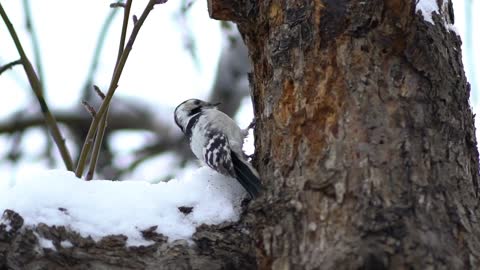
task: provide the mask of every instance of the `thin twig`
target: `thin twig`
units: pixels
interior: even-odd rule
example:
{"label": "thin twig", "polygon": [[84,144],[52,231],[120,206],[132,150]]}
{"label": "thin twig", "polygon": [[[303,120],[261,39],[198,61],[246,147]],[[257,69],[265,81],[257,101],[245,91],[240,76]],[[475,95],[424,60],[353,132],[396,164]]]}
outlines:
{"label": "thin twig", "polygon": [[85,166],[86,160],[91,148],[91,144],[94,136],[97,132],[97,129],[101,120],[103,116],[106,112],[108,108],[109,104],[118,85],[119,80],[128,57],[140,29],[147,17],[150,12],[153,8],[156,3],[156,0],[150,0],[143,12],[137,24],[135,24],[131,34],[127,43],[116,66],[107,94],[104,101],[100,107],[95,118],[94,118],[90,127],[84,144],[81,151],[79,161],[75,173],[77,177],[81,177],[83,173]]}
{"label": "thin twig", "polygon": [[117,66],[120,60],[120,59],[125,47],[126,36],[127,32],[128,24],[132,2],[132,0],[127,0],[124,11],[123,23],[122,24],[122,29],[119,46],[116,63],[116,67]]}
{"label": "thin twig", "polygon": [[122,2],[114,2],[116,3],[111,3],[110,6],[110,8],[116,8],[120,7],[124,8],[125,6],[126,5]]}
{"label": "thin twig", "polygon": [[26,27],[30,35],[31,42],[33,50],[33,54],[35,66],[40,83],[42,94],[45,90],[44,79],[45,77],[43,68],[41,56],[39,43],[37,35],[32,22],[32,18],[29,0],[23,0],[24,11],[25,17]]}
{"label": "thin twig", "polygon": [[86,159],[90,151],[91,145],[93,138],[96,133],[100,121],[107,110],[110,102],[116,89],[118,86],[118,82],[124,67],[139,31],[145,20],[148,15],[153,8],[156,3],[156,0],[150,0],[137,23],[134,27],[125,48],[117,65],[105,99],[98,111],[96,116],[93,120],[89,129],[84,145],[83,145],[78,164],[75,173],[77,177],[81,177],[83,173],[85,166]]}
{"label": "thin twig", "polygon": [[105,95],[100,89],[97,85],[93,85],[94,90],[99,97],[103,100],[105,99]]}
{"label": "thin twig", "polygon": [[[34,25],[32,18],[32,14],[30,6],[31,1],[27,0],[23,0],[23,4],[25,17],[25,22],[26,28],[29,33],[30,39],[32,45],[34,62],[39,81],[40,82],[41,92],[45,94],[46,89],[45,84],[45,75],[43,67],[43,63],[40,51],[39,39],[35,30]],[[48,139],[45,148],[46,157],[50,156],[53,148],[53,143]],[[49,135],[48,127],[44,127],[42,132],[45,132],[47,139]]]}
{"label": "thin twig", "polygon": [[7,70],[12,68],[13,66],[17,65],[22,64],[22,61],[23,60],[19,59],[18,60],[8,63],[5,65],[0,67],[0,75]]}
{"label": "thin twig", "polygon": [[82,104],[85,108],[90,114],[93,117],[95,117],[96,113],[95,109],[85,100],[84,101],[83,99]]}
{"label": "thin twig", "polygon": [[[99,125],[97,133],[95,137],[95,141],[91,155],[89,169],[86,176],[86,181],[93,179],[102,144],[105,131],[107,125],[108,107],[105,114],[102,118]],[[132,0],[128,0],[124,6],[124,15],[121,34],[120,38],[119,47],[115,68],[116,69],[119,63],[121,57],[124,50],[127,31],[128,25],[128,20],[132,4]],[[98,95],[105,101],[105,96],[98,86],[93,86]]]}
{"label": "thin twig", "polygon": [[[87,181],[92,179],[94,175],[102,144],[105,131],[107,125],[108,107],[105,114],[102,118],[95,137],[95,140],[91,156],[90,161],[89,169],[86,176]],[[127,30],[128,26],[128,19],[130,12],[131,8],[132,0],[128,0],[124,6],[124,17],[122,26],[122,30],[119,44],[119,48],[115,68],[116,69],[119,63],[122,54],[124,50],[125,43]],[[102,100],[105,100],[105,96],[99,88],[94,86],[94,88],[98,95],[102,97]]]}
{"label": "thin twig", "polygon": [[33,67],[26,55],[19,39],[14,28],[0,2],[0,15],[5,23],[19,53],[24,68],[33,91],[40,105],[42,113],[44,114],[46,124],[49,128],[53,138],[59,150],[67,170],[73,170],[73,163],[70,155],[56,121],[54,117],[51,113],[47,105],[42,93],[41,89],[41,84]]}
{"label": "thin twig", "polygon": [[85,178],[87,181],[92,180],[94,175],[101,148],[103,140],[107,125],[108,109],[107,111],[104,116],[103,115],[99,128],[98,126],[98,131],[96,135],[94,144],[90,161],[89,169]]}
{"label": "thin twig", "polygon": [[[75,169],[75,174],[77,177],[81,177],[87,161],[87,157],[90,151],[92,141],[96,133],[103,134],[105,131],[97,132],[98,125],[106,127],[102,121],[107,121],[103,116],[103,114],[108,112],[108,108],[110,101],[117,86],[123,67],[127,61],[128,53],[124,54],[123,48],[126,41],[122,41],[126,36],[128,21],[125,24],[125,17],[124,22],[122,26],[122,32],[120,40],[120,45],[119,53],[117,56],[117,60],[115,64],[115,68],[107,95],[110,94],[110,96],[106,96],[101,106],[100,107],[98,117],[93,118],[92,124],[91,124],[81,151],[76,170]],[[130,14],[130,8],[132,4],[132,0],[128,0],[124,10],[124,16]],[[137,35],[140,28],[135,26],[130,37],[134,36],[135,30],[136,30]],[[121,59],[124,59],[122,63]],[[101,137],[100,140],[104,140]],[[153,6],[149,9],[153,8]]]}

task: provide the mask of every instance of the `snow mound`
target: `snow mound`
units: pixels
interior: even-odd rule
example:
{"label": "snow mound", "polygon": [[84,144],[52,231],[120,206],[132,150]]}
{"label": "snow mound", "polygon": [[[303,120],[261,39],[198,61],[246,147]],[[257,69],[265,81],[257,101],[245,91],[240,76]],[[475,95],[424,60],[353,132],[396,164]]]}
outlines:
{"label": "snow mound", "polygon": [[[167,236],[170,242],[177,239],[189,239],[200,224],[218,224],[225,221],[238,221],[241,201],[245,195],[244,190],[236,180],[221,175],[207,167],[202,167],[179,179],[153,184],[142,181],[121,181],[99,180],[86,181],[79,179],[71,172],[57,170],[40,172],[22,177],[13,183],[6,181],[0,181],[0,215],[6,209],[14,210],[24,218],[24,226],[34,226],[40,222],[48,225],[65,226],[80,233],[84,237],[91,236],[95,241],[112,234],[122,234],[128,237],[127,244],[131,246],[146,245],[152,243],[142,238],[140,231],[158,225],[156,232]],[[178,207],[193,207],[192,212],[187,214],[180,211]]]}

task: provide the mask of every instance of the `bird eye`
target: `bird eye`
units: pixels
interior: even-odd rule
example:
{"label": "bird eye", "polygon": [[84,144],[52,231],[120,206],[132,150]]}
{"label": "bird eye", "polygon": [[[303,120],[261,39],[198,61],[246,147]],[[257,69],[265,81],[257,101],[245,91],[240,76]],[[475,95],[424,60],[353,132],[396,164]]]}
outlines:
{"label": "bird eye", "polygon": [[199,100],[195,100],[194,103],[195,105],[199,105],[200,103],[200,101]]}

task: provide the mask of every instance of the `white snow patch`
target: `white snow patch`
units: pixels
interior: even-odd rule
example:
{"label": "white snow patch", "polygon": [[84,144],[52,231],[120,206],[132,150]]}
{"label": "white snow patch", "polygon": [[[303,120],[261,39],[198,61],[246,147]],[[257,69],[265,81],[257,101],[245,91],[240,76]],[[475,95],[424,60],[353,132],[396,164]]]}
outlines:
{"label": "white snow patch", "polygon": [[[243,128],[247,128],[254,119],[253,107],[252,102],[250,97],[245,97],[242,101],[238,112],[235,117],[235,119],[239,124],[239,126]],[[243,150],[246,155],[251,155],[255,153],[254,138],[253,129],[250,129],[247,136],[244,141]]]}
{"label": "white snow patch", "polygon": [[419,0],[416,6],[416,12],[421,11],[422,17],[423,15],[424,20],[429,22],[432,24],[434,24],[432,17],[433,12],[436,12],[438,14],[445,14],[441,16],[444,23],[445,28],[449,31],[453,31],[456,35],[460,36],[458,29],[454,26],[454,24],[447,19],[448,9],[448,2],[443,0],[443,4],[440,8],[436,0]]}
{"label": "white snow patch", "polygon": [[73,247],[73,245],[70,241],[66,240],[64,240],[60,242],[60,246],[64,248],[69,248]]}
{"label": "white snow patch", "polygon": [[449,31],[453,31],[457,36],[460,36],[460,33],[456,26],[452,24],[448,24],[447,22],[446,26]]}
{"label": "white snow patch", "polygon": [[[80,233],[84,237],[90,236],[96,241],[107,235],[122,234],[128,237],[127,246],[152,244],[141,237],[140,231],[157,225],[157,232],[169,237],[169,242],[178,239],[189,239],[200,224],[218,224],[225,221],[238,221],[241,201],[246,194],[240,184],[234,179],[223,176],[207,167],[202,167],[179,179],[153,184],[143,181],[122,181],[98,180],[86,181],[76,178],[72,172],[62,171],[43,171],[18,178],[15,182],[10,184],[0,180],[0,213],[7,209],[12,209],[24,217],[24,226],[34,226],[40,222],[48,225],[65,226]],[[188,216],[178,210],[180,206],[194,207]]]}
{"label": "white snow patch", "polygon": [[10,222],[10,220],[6,219],[3,217],[0,220],[0,224],[6,225],[5,226],[5,231],[8,232],[12,229]]}
{"label": "white snow patch", "polygon": [[439,8],[436,0],[419,0],[416,6],[416,12],[421,11],[422,17],[423,15],[424,20],[429,22],[432,24],[434,24],[432,17],[432,13],[435,12],[439,13]]}
{"label": "white snow patch", "polygon": [[36,233],[34,233],[38,239],[39,245],[42,248],[55,250],[56,252],[56,249],[52,241],[52,240],[47,239],[41,236]]}

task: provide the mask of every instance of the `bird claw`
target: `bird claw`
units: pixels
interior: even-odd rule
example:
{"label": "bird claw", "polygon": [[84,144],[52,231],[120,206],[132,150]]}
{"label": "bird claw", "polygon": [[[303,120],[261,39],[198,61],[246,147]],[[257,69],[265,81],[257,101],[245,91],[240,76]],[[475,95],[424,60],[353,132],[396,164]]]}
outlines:
{"label": "bird claw", "polygon": [[253,118],[252,122],[248,125],[247,130],[255,128],[256,124],[256,120],[257,119]]}
{"label": "bird claw", "polygon": [[245,139],[248,136],[249,132],[249,130],[255,128],[256,124],[256,122],[255,117],[250,124],[243,130],[242,129],[242,133]]}

